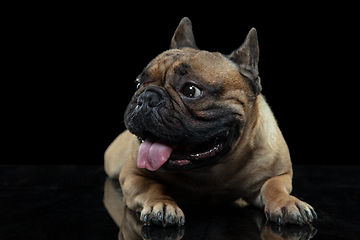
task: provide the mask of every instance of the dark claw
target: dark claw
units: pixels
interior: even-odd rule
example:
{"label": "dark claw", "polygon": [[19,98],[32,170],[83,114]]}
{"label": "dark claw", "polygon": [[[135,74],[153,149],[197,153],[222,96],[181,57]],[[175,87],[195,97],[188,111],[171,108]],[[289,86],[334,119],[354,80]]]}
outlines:
{"label": "dark claw", "polygon": [[169,215],[167,221],[169,225],[174,225],[173,218],[171,215]]}
{"label": "dark claw", "polygon": [[297,220],[298,224],[302,224],[303,222],[302,217],[301,216],[297,216]]}
{"label": "dark claw", "polygon": [[318,217],[316,213],[313,209],[310,209],[314,218],[314,219],[318,219]]}
{"label": "dark claw", "polygon": [[265,214],[267,221],[270,217],[269,211],[266,211]]}
{"label": "dark claw", "polygon": [[278,216],[277,219],[277,224],[280,225],[281,225],[281,216]]}
{"label": "dark claw", "polygon": [[162,222],[163,216],[162,218],[162,213],[160,212],[159,211],[157,215],[158,217],[158,221]]}
{"label": "dark claw", "polygon": [[182,216],[180,219],[180,226],[183,226],[185,223],[184,218]]}
{"label": "dark claw", "polygon": [[311,219],[311,217],[308,211],[304,210],[308,221],[312,220]]}
{"label": "dark claw", "polygon": [[144,216],[143,222],[146,223],[147,223],[149,215],[150,214],[148,214]]}

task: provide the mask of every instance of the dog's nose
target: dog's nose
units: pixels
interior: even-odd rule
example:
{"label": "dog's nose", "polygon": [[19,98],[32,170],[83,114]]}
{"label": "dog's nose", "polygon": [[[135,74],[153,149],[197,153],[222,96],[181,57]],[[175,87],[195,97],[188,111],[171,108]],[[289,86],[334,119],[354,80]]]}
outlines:
{"label": "dog's nose", "polygon": [[161,97],[157,92],[151,91],[146,91],[140,95],[137,101],[138,106],[142,106],[144,104],[148,105],[150,107],[154,107],[159,106],[162,101]]}

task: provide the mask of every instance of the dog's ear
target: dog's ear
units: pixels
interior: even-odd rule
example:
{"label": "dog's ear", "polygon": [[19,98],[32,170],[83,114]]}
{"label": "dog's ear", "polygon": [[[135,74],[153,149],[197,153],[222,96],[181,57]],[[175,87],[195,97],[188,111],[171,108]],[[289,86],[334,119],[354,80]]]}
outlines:
{"label": "dog's ear", "polygon": [[190,19],[186,17],[184,17],[180,22],[172,38],[171,42],[170,49],[180,49],[186,47],[195,48],[193,49],[198,49],[195,43],[194,35],[193,34],[192,29],[192,25]]}
{"label": "dog's ear", "polygon": [[257,32],[255,28],[252,28],[249,32],[243,44],[238,49],[234,51],[229,55],[228,54],[229,59],[236,63],[239,67],[240,73],[251,81],[253,90],[256,95],[261,92],[261,88],[258,68],[259,54],[259,49],[257,36]]}

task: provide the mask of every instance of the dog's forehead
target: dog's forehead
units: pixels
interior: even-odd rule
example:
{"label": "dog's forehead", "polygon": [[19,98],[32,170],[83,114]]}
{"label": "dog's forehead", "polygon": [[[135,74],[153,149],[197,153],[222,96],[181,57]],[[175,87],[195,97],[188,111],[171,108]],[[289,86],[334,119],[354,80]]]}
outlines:
{"label": "dog's forehead", "polygon": [[197,74],[203,79],[207,80],[211,84],[220,83],[220,82],[224,83],[230,81],[235,81],[239,82],[241,78],[237,68],[235,64],[220,53],[214,52],[201,51],[197,54],[191,59],[191,64],[192,68],[197,70]]}
{"label": "dog's forehead", "polygon": [[180,50],[176,49],[172,49],[164,52],[160,54],[149,63],[140,75],[141,77],[144,76],[151,78],[152,82],[159,82],[159,83],[165,80],[165,76],[170,68],[173,67],[186,59],[187,59],[194,55],[194,53],[192,52],[187,52]]}
{"label": "dog's forehead", "polygon": [[149,63],[140,76],[146,76],[150,78],[152,83],[162,85],[166,79],[166,75],[177,74],[184,74],[184,71],[190,71],[194,73],[199,77],[206,81],[211,85],[218,83],[221,81],[239,81],[240,75],[235,64],[220,53],[214,52],[202,51],[189,48],[185,50],[171,49],[160,54]]}

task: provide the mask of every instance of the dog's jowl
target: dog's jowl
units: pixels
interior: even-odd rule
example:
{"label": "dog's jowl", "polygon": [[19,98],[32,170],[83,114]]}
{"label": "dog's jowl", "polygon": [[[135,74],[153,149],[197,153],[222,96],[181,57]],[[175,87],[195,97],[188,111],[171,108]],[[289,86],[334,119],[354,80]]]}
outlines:
{"label": "dog's jowl", "polygon": [[105,169],[110,178],[119,178],[126,205],[131,209],[141,213],[140,218],[145,224],[178,225],[185,225],[185,216],[177,203],[181,202],[198,204],[231,203],[241,199],[264,210],[265,217],[279,224],[291,223],[298,224],[307,223],[318,217],[310,205],[290,195],[292,188],[292,167],[288,148],[274,117],[261,92],[262,88],[258,71],[259,51],[256,29],[251,29],[242,45],[229,55],[201,50],[196,46],[189,18],[183,18],[171,39],[170,49],[155,57],[136,78],[137,89],[125,112],[125,123],[127,130],[118,136],[105,152]]}

